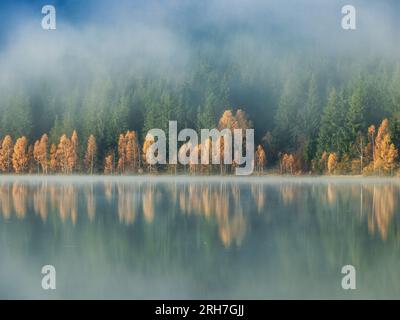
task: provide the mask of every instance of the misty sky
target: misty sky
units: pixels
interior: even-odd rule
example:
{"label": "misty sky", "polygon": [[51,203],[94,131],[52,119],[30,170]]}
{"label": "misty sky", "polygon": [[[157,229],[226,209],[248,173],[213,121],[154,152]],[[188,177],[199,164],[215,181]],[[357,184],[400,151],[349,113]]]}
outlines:
{"label": "misty sky", "polygon": [[[398,37],[400,25],[397,21],[400,14],[400,4],[396,1],[380,1],[354,0],[350,1],[290,0],[273,1],[265,0],[210,0],[126,1],[97,0],[31,1],[1,1],[0,64],[0,81],[9,85],[24,79],[48,76],[72,78],[100,70],[118,73],[128,72],[133,73],[140,69],[151,68],[159,72],[178,75],[190,65],[204,52],[221,61],[228,61],[240,64],[254,64],[255,68],[272,57],[276,59],[294,51],[299,57],[313,54],[324,56],[348,55],[356,59],[371,55],[397,57],[400,51]],[[352,3],[357,9],[357,31],[345,31],[341,29],[341,6]],[[57,11],[57,31],[45,31],[41,29],[41,7],[46,4],[54,4]]]}

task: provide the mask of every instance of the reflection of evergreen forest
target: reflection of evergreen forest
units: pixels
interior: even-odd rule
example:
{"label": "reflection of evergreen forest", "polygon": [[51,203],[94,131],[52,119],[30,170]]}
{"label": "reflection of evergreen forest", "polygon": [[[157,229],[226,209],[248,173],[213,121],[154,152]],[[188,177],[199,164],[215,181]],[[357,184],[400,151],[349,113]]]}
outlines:
{"label": "reflection of evergreen forest", "polygon": [[[109,274],[115,264],[120,272],[148,279],[150,287],[162,283],[161,279],[176,279],[177,283],[167,285],[190,291],[185,296],[199,297],[205,294],[241,297],[319,296],[318,290],[323,290],[322,296],[340,296],[343,292],[337,279],[342,265],[351,263],[357,267],[360,280],[356,294],[366,297],[399,296],[397,274],[399,267],[399,257],[395,254],[400,244],[398,234],[399,183],[374,181],[346,183],[323,181],[312,183],[289,181],[265,183],[255,181],[251,184],[243,183],[160,183],[121,183],[105,182],[76,184],[49,182],[26,183],[22,181],[0,185],[0,226],[2,251],[20,259],[19,253],[27,257],[33,254],[35,261],[49,259],[67,267],[73,272],[79,272],[79,266],[85,266],[84,273],[89,273],[87,281],[99,282],[96,276]],[[152,296],[152,292],[141,292],[132,284],[134,294]],[[81,294],[91,294],[88,286]],[[153,294],[163,295],[162,289]],[[306,285],[309,292],[303,292]]]}

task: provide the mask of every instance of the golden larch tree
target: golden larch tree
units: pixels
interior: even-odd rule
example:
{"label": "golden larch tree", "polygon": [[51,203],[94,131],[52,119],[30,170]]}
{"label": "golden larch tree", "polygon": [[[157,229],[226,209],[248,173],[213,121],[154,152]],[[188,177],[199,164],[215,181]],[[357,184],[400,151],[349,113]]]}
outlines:
{"label": "golden larch tree", "polygon": [[327,166],[329,175],[330,173],[331,175],[334,171],[337,165],[337,158],[336,153],[330,153],[328,159]]}
{"label": "golden larch tree", "polygon": [[371,125],[368,129],[368,134],[369,146],[367,146],[367,150],[370,150],[371,152],[371,158],[373,162],[375,158],[374,154],[375,146],[375,137],[376,129],[374,125]]}
{"label": "golden larch tree", "polygon": [[25,136],[22,137],[17,139],[16,143],[15,143],[13,152],[12,157],[12,161],[13,167],[15,171],[17,174],[25,172],[27,169],[28,163],[29,157],[28,159],[27,148],[27,140]]}
{"label": "golden larch tree", "polygon": [[56,159],[57,157],[57,164],[60,169],[62,173],[66,174],[69,170],[69,164],[68,159],[69,161],[70,147],[71,143],[66,134],[63,134],[60,139],[60,141],[57,148],[57,154]]}
{"label": "golden larch tree", "polygon": [[27,164],[28,169],[28,173],[32,174],[33,173],[35,172],[35,166],[34,151],[34,147],[32,144],[28,146],[28,153],[27,151],[28,159],[28,166]]}
{"label": "golden larch tree", "polygon": [[258,145],[256,151],[255,159],[256,161],[256,167],[258,171],[258,172],[263,173],[264,168],[266,164],[266,154],[263,147],[260,145]]}
{"label": "golden larch tree", "polygon": [[38,139],[34,144],[33,152],[33,156],[35,163],[36,161],[37,173],[39,173],[40,167],[40,142]]}
{"label": "golden larch tree", "polygon": [[78,136],[76,131],[74,130],[70,140],[69,148],[68,153],[68,170],[71,174],[76,168],[77,170],[78,162]]}
{"label": "golden larch tree", "polygon": [[41,139],[36,141],[33,147],[33,158],[36,163],[37,169],[37,173],[39,173],[39,169],[41,168],[43,173],[47,174],[48,161],[47,148],[48,138],[47,134],[43,134],[41,138]]}
{"label": "golden larch tree", "polygon": [[114,164],[114,157],[112,153],[105,157],[104,164],[104,174],[113,174]]}
{"label": "golden larch tree", "polygon": [[126,155],[126,142],[125,135],[121,134],[120,133],[118,144],[118,159],[117,168],[120,174],[121,172],[121,174],[125,173]]}
{"label": "golden larch tree", "polygon": [[94,135],[90,135],[88,141],[84,160],[87,171],[91,174],[93,174],[95,168],[96,160],[97,147],[96,142]]}
{"label": "golden larch tree", "polygon": [[59,166],[58,167],[57,154],[57,148],[55,144],[51,144],[50,151],[49,168],[52,173],[56,173]]}
{"label": "golden larch tree", "polygon": [[40,164],[42,168],[42,172],[45,174],[47,174],[48,168],[48,149],[47,151],[48,145],[48,138],[47,134],[43,134],[40,140],[39,149],[39,154]]}
{"label": "golden larch tree", "polygon": [[136,133],[133,131],[127,131],[126,135],[125,136],[126,149],[125,153],[126,157],[126,162],[125,164],[129,172],[136,172],[138,167],[139,153]]}
{"label": "golden larch tree", "polygon": [[236,119],[232,112],[232,110],[225,110],[220,119],[219,118],[218,129],[225,129],[225,128],[233,130],[236,126],[237,127]]}
{"label": "golden larch tree", "polygon": [[152,165],[150,164],[153,159],[149,158],[153,156],[154,155],[147,155],[147,153],[152,144],[154,144],[155,141],[153,136],[149,134],[147,134],[144,141],[142,151],[143,155],[142,159],[149,165],[149,169],[151,172],[152,168]]}
{"label": "golden larch tree", "polygon": [[240,129],[244,130],[249,129],[253,126],[251,121],[248,118],[247,114],[243,110],[239,109],[236,111],[235,118],[235,124],[234,128],[236,129]]}
{"label": "golden larch tree", "polygon": [[10,135],[6,135],[2,142],[2,143],[0,151],[0,167],[1,171],[8,173],[11,171],[12,167],[13,141]]}
{"label": "golden larch tree", "polygon": [[398,156],[398,152],[394,145],[391,141],[392,140],[391,135],[389,128],[389,123],[388,119],[384,119],[381,124],[376,135],[374,144],[373,159],[374,159],[373,164],[374,171],[381,175],[382,172],[387,173],[391,173],[395,167],[395,161]]}

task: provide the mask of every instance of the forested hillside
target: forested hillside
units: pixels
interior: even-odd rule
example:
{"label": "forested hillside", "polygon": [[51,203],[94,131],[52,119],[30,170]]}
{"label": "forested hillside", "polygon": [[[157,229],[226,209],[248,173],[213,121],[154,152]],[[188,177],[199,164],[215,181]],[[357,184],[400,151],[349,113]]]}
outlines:
{"label": "forested hillside", "polygon": [[[287,22],[288,13],[271,5],[262,5],[256,1],[261,13],[252,10],[254,21],[229,13],[211,16],[211,10],[198,17],[193,9],[205,9],[201,4],[162,8],[162,14],[148,15],[134,24],[122,14],[124,22],[114,27],[102,26],[95,18],[77,27],[70,21],[51,34],[44,34],[34,28],[34,23],[24,27],[4,45],[2,53],[0,92],[0,140],[9,135],[14,143],[22,136],[26,136],[26,150],[44,135],[48,135],[48,154],[53,143],[57,147],[63,134],[70,139],[75,130],[79,138],[77,156],[83,164],[90,134],[96,140],[96,153],[93,159],[95,171],[103,172],[106,157],[112,155],[117,163],[120,135],[132,130],[142,151],[146,132],[153,128],[167,129],[169,120],[177,120],[179,128],[215,128],[225,110],[243,110],[255,129],[255,142],[265,150],[266,158],[261,165],[283,171],[309,173],[334,172],[328,168],[329,156],[337,172],[360,173],[377,155],[372,151],[383,119],[389,119],[381,133],[382,140],[386,135],[387,149],[394,148],[384,171],[392,173],[396,166],[397,150],[400,146],[400,68],[397,45],[377,31],[370,37],[371,28],[366,24],[351,35],[342,33],[340,23],[340,6],[324,6],[319,21],[323,27],[316,29],[308,25],[307,9],[310,4],[304,4],[293,22]],[[270,19],[260,19],[261,15],[273,12],[278,14]],[[377,17],[385,17],[388,11],[375,11]],[[284,170],[285,161],[290,158],[289,170]],[[235,2],[234,6],[238,11],[241,6]],[[143,5],[144,13],[150,9]]]}

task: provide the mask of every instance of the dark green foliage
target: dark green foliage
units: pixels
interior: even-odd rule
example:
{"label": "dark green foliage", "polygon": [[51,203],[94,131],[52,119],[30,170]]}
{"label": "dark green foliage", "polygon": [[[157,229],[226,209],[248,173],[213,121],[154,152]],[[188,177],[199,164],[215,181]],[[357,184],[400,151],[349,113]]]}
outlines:
{"label": "dark green foliage", "polygon": [[267,132],[271,132],[267,153],[269,166],[278,159],[278,153],[290,152],[300,157],[305,169],[309,169],[312,160],[320,157],[323,152],[336,152],[340,160],[345,153],[354,158],[354,143],[360,134],[365,137],[368,126],[372,124],[379,125],[383,118],[389,118],[394,145],[400,147],[400,68],[395,61],[378,61],[374,59],[355,65],[351,60],[338,58],[313,60],[305,57],[277,58],[270,56],[271,61],[260,61],[259,69],[254,69],[254,64],[212,63],[203,63],[208,59],[200,59],[197,65],[190,64],[183,74],[173,75],[143,72],[121,76],[102,70],[90,76],[59,84],[48,79],[43,79],[14,88],[1,88],[0,117],[0,138],[9,133],[14,139],[25,134],[31,144],[44,133],[49,133],[50,143],[58,143],[59,138],[64,132],[69,136],[77,129],[81,149],[91,133],[96,137],[99,159],[103,159],[105,154],[116,150],[119,134],[128,130],[137,131],[140,144],[148,130],[155,128],[167,130],[169,121],[177,120],[179,129],[186,128],[198,129],[215,127],[224,110],[242,108],[254,124],[256,143],[265,143],[262,139]]}

